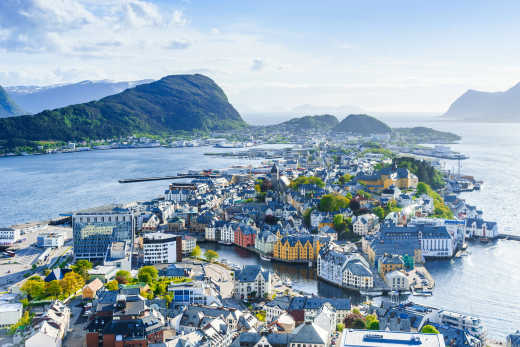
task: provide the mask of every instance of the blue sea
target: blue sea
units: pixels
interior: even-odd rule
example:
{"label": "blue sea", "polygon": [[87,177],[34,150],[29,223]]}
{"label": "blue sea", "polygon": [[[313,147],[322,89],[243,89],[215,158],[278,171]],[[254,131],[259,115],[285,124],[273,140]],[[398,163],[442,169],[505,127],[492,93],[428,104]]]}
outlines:
{"label": "blue sea", "polygon": [[[153,148],[98,151],[36,156],[0,158],[0,227],[23,222],[49,219],[75,210],[111,203],[119,203],[156,198],[167,188],[168,181],[122,184],[116,182],[122,178],[170,175],[190,169],[223,168],[239,164],[250,164],[247,160],[203,156],[204,152],[219,150],[212,148]],[[454,260],[429,262],[427,266],[436,281],[434,296],[427,298],[413,298],[417,302],[479,316],[483,319],[491,338],[504,339],[506,335],[520,328],[520,242],[501,240],[487,245],[471,244],[469,256]],[[483,210],[485,219],[497,221],[501,230],[519,234],[520,216],[518,208],[518,197],[520,193],[520,124],[469,124],[438,121],[432,118],[415,117],[412,123],[408,117],[381,118],[393,126],[428,126],[440,130],[452,131],[462,136],[462,142],[451,147],[470,156],[463,164],[463,172],[485,182],[481,192],[464,193],[462,197]],[[313,269],[276,266],[277,272],[294,280],[295,287],[310,293],[318,293],[325,296],[350,296],[356,299],[355,295],[315,281]],[[255,257],[229,247],[221,247],[219,251],[222,257],[242,263],[253,263],[260,261]],[[266,268],[276,265],[265,263]],[[447,163],[454,167],[456,163]]]}

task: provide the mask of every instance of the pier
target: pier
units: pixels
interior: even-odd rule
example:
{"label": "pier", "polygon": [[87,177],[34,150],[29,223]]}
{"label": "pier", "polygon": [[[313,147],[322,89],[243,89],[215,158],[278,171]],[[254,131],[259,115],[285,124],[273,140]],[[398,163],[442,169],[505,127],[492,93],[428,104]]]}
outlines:
{"label": "pier", "polygon": [[501,233],[502,234],[498,234],[497,237],[498,239],[511,240],[520,241],[520,235],[507,234]]}
{"label": "pier", "polygon": [[151,177],[139,178],[135,178],[121,179],[117,181],[120,183],[130,183],[145,182],[149,181],[168,180],[176,180],[180,179],[197,178],[218,178],[222,176],[212,175],[174,175],[176,176],[171,176]]}

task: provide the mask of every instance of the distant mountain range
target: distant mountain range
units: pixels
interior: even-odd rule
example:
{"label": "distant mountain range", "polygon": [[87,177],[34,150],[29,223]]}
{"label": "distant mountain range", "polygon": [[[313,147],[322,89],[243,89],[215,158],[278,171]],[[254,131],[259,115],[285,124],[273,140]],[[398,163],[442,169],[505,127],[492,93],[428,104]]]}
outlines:
{"label": "distant mountain range", "polygon": [[22,109],[16,104],[8,94],[5,89],[0,86],[0,117],[5,117],[16,116],[24,113],[23,112]]}
{"label": "distant mountain range", "polygon": [[334,132],[350,133],[355,135],[359,135],[366,136],[376,134],[387,134],[392,132],[392,129],[388,125],[381,121],[373,117],[363,114],[351,114],[344,119],[337,125],[333,129]]}
{"label": "distant mountain range", "polygon": [[133,87],[122,92],[99,100],[65,107],[32,115],[4,118],[0,118],[0,138],[8,140],[62,140],[97,139],[131,135],[136,133],[165,134],[180,130],[193,131],[224,130],[246,126],[240,115],[233,107],[220,87],[211,78],[198,74],[193,75],[173,75],[165,77],[158,81]]}
{"label": "distant mountain range", "polygon": [[103,98],[107,96],[119,93],[126,89],[134,87],[141,84],[152,82],[154,80],[145,80],[135,81],[117,82],[105,80],[99,81],[93,81],[87,80],[81,82],[75,83],[44,86],[13,86],[5,88],[12,99],[27,114],[31,114],[38,113],[45,110],[50,110],[75,104],[83,103]]}
{"label": "distant mountain range", "polygon": [[446,113],[442,116],[445,119],[486,122],[520,122],[520,82],[511,88],[503,92],[486,92],[474,90],[469,90],[453,102]]}

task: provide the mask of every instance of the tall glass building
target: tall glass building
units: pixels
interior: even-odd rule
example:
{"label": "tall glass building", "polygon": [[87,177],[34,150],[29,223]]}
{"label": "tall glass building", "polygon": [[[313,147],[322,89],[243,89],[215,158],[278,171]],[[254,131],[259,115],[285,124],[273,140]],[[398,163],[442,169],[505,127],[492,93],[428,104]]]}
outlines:
{"label": "tall glass building", "polygon": [[113,242],[124,241],[129,241],[133,245],[134,232],[135,230],[133,214],[129,209],[118,207],[110,206],[99,208],[86,210],[73,214],[72,218],[74,249],[74,255],[75,259],[87,259],[93,261],[106,259]]}

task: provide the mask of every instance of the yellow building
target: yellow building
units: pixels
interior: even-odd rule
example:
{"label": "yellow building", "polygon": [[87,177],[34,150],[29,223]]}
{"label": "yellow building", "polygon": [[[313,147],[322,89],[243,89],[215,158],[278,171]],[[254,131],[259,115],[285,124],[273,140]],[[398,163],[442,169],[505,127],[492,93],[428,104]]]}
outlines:
{"label": "yellow building", "polygon": [[320,241],[318,237],[308,236],[296,236],[289,236],[278,239],[276,243],[274,244],[273,253],[274,258],[277,259],[291,262],[315,261],[321,247],[323,247],[324,243]]}
{"label": "yellow building", "polygon": [[405,168],[398,168],[394,169],[390,168],[384,168],[372,175],[366,175],[358,176],[357,182],[366,186],[368,190],[380,192],[381,191],[388,188],[393,185],[401,189],[405,189],[416,188],[418,181],[418,177]]}
{"label": "yellow building", "polygon": [[401,256],[397,255],[394,255],[386,254],[379,260],[378,265],[378,270],[382,277],[387,273],[395,270],[399,270],[404,269],[404,262]]}

